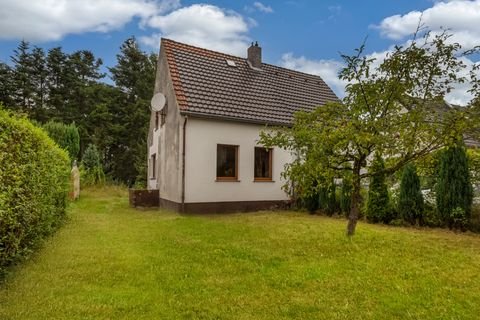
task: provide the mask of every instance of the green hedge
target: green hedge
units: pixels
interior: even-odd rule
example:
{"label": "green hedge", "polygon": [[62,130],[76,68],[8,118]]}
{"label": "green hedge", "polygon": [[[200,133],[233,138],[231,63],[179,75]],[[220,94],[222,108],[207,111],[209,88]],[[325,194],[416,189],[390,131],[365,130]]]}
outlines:
{"label": "green hedge", "polygon": [[36,127],[26,119],[15,117],[2,110],[0,104],[0,275],[5,272],[5,268],[17,259],[31,252],[43,237],[51,233],[58,225],[65,216],[69,186],[70,166],[70,160],[66,152],[58,147],[47,135],[42,129]]}

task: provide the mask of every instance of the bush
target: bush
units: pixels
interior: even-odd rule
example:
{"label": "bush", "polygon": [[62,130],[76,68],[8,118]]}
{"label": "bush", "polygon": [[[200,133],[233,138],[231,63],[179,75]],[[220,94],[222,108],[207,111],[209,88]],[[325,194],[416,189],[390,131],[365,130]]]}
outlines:
{"label": "bush", "polygon": [[442,152],[436,190],[436,195],[437,209],[444,224],[450,228],[457,227],[460,211],[459,209],[463,210],[463,214],[468,221],[470,219],[473,196],[473,189],[470,180],[470,175],[467,156],[464,146],[456,145],[447,149]]}
{"label": "bush", "polygon": [[342,182],[342,185],[339,199],[340,209],[343,215],[344,214],[347,218],[349,214],[351,207],[351,196],[352,188],[351,181],[348,179],[344,178]]}
{"label": "bush", "polygon": [[100,157],[99,153],[95,145],[89,144],[83,156],[82,163],[81,167],[80,167],[82,183],[84,185],[99,185],[104,184],[105,180],[105,175],[101,164]]}
{"label": "bush", "polygon": [[370,180],[366,212],[367,220],[374,223],[382,222],[389,223],[390,219],[389,208],[390,210],[389,203],[388,189],[385,180],[385,174],[381,172],[385,167],[384,161],[380,154],[376,153],[370,169],[373,172],[380,172],[380,173],[374,174]]}
{"label": "bush", "polygon": [[48,135],[63,149],[67,151],[72,161],[77,159],[78,154],[80,150],[80,137],[79,132],[77,128],[74,123],[67,125],[59,122],[49,121],[42,128],[47,131]]}
{"label": "bush", "polygon": [[421,192],[420,184],[420,180],[416,172],[415,165],[409,164],[404,168],[401,180],[398,202],[398,210],[401,217],[412,225],[415,225],[416,223],[423,224],[422,215],[423,217],[424,203],[423,196]]}
{"label": "bush", "polygon": [[70,160],[66,152],[57,147],[44,131],[25,119],[17,118],[2,110],[0,105],[0,273],[4,273],[6,267],[27,254],[37,245],[41,239],[55,230],[65,215],[69,188],[70,166]]}

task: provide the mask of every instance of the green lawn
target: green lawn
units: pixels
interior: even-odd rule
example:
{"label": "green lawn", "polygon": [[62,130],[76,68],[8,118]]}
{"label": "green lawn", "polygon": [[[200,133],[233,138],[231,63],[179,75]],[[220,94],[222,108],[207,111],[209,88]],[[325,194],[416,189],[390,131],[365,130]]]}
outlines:
{"label": "green lawn", "polygon": [[72,206],[68,223],[29,260],[13,270],[0,289],[0,319],[263,319],[480,319],[480,236],[456,233],[440,230],[420,230],[385,227],[360,223],[352,241],[344,236],[345,221],[293,212],[266,212],[246,214],[186,216],[164,211],[137,211],[128,207],[126,192],[121,189],[110,188],[85,192],[81,200]]}

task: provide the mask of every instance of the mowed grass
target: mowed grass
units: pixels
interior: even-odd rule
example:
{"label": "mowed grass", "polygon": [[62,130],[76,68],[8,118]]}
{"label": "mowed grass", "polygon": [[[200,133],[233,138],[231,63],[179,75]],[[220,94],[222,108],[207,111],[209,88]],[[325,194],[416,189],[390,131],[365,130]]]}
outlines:
{"label": "mowed grass", "polygon": [[69,220],[30,260],[15,268],[0,287],[0,319],[290,319],[480,319],[480,237],[472,234],[457,234],[442,230],[422,230],[395,228],[359,223],[356,237],[349,239],[344,235],[346,221],[292,212],[266,212],[243,214],[188,216],[165,211],[141,211],[129,208],[125,189],[106,188],[85,191],[80,201],[72,205]]}

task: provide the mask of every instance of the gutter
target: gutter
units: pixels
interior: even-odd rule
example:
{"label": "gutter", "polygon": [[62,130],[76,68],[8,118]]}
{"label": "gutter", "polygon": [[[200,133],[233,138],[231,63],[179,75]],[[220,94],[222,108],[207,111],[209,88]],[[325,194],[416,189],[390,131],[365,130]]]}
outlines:
{"label": "gutter", "polygon": [[182,136],[183,141],[182,146],[182,182],[181,203],[181,212],[184,213],[185,211],[185,169],[186,149],[186,127],[188,119],[188,115],[185,115],[183,127],[183,138]]}

